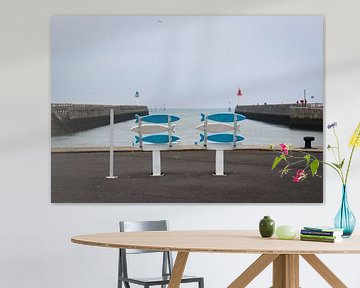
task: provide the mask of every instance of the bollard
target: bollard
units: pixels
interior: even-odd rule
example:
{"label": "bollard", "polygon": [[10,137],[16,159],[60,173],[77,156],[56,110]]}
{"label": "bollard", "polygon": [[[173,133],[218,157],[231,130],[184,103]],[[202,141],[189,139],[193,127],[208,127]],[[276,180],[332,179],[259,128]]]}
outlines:
{"label": "bollard", "polygon": [[224,150],[216,150],[215,163],[216,161],[215,168],[215,176],[225,176],[224,171]]}
{"label": "bollard", "polygon": [[161,171],[161,154],[160,150],[152,150],[152,162],[153,172],[151,176],[163,176],[163,173]]}
{"label": "bollard", "polygon": [[117,177],[118,176],[114,176],[114,171],[113,173],[114,167],[114,109],[110,109],[110,129],[109,139],[110,149],[109,165],[109,176],[106,176],[106,179],[116,179]]}
{"label": "bollard", "polygon": [[311,142],[315,140],[315,137],[309,136],[307,136],[303,138],[305,142],[305,147],[303,148],[307,149],[311,149],[312,148],[311,143]]}

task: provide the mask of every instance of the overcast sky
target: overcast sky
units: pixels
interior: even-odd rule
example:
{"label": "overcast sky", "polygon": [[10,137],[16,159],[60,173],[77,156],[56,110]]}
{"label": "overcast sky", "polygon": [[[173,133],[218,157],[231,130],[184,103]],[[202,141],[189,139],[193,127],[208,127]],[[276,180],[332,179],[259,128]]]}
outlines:
{"label": "overcast sky", "polygon": [[237,100],[236,89],[241,88],[243,95],[238,99],[240,104],[275,103],[293,103],[302,98],[305,87],[309,98],[314,95],[314,101],[323,102],[323,17],[318,16],[141,16],[53,16],[51,23],[51,39],[52,103],[136,104],[136,100],[134,96],[137,90],[140,94],[139,103],[150,106],[182,108],[221,108],[235,105]]}

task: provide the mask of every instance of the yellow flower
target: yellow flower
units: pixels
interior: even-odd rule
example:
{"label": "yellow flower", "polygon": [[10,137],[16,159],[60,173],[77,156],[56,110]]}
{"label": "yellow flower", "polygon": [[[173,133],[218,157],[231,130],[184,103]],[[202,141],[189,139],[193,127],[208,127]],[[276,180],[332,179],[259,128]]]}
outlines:
{"label": "yellow flower", "polygon": [[360,147],[360,121],[357,127],[351,137],[349,144],[349,146],[353,146]]}

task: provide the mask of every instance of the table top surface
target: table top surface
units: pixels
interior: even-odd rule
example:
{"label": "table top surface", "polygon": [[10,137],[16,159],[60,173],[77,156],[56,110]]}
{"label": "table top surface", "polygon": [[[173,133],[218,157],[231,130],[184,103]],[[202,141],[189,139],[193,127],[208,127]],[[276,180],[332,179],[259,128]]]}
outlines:
{"label": "table top surface", "polygon": [[336,243],[328,243],[304,241],[300,241],[298,237],[291,240],[282,240],[274,237],[270,238],[262,238],[257,230],[189,230],[191,231],[141,232],[131,232],[101,233],[86,235],[81,235],[72,237],[71,241],[78,244],[103,247],[134,249],[169,251],[198,252],[231,253],[272,254],[317,254],[321,253],[328,254],[355,253],[360,253],[360,235],[355,235],[340,242]]}

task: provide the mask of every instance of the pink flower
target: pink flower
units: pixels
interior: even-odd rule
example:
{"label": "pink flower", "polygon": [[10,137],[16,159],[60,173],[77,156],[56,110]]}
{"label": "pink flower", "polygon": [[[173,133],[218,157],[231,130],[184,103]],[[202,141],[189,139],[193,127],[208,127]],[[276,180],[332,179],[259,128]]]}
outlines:
{"label": "pink flower", "polygon": [[289,149],[288,145],[284,144],[279,144],[281,149],[281,151],[284,155],[288,155],[289,151],[288,149]]}
{"label": "pink flower", "polygon": [[304,170],[300,169],[299,171],[298,169],[295,176],[293,176],[293,182],[298,183],[306,178],[306,174]]}

